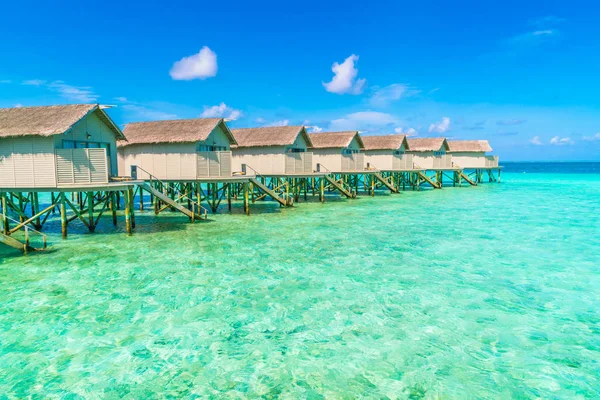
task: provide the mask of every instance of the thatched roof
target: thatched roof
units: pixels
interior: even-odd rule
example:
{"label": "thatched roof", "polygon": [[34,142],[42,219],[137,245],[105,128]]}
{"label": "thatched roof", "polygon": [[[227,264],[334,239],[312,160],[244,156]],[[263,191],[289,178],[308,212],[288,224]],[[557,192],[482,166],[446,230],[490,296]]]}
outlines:
{"label": "thatched roof", "polygon": [[457,140],[453,141],[448,141],[450,152],[489,152],[493,151],[487,140]]}
{"label": "thatched roof", "polygon": [[237,142],[237,148],[246,147],[258,147],[281,146],[286,146],[294,144],[300,134],[302,135],[309,148],[311,145],[311,141],[305,130],[304,126],[275,126],[273,127],[245,128],[241,129],[233,129],[232,133]]}
{"label": "thatched roof", "polygon": [[437,138],[411,138],[407,139],[410,151],[415,152],[420,152],[439,151],[443,146],[447,152],[449,148],[446,139],[442,137]]}
{"label": "thatched roof", "polygon": [[123,147],[136,144],[177,143],[182,143],[202,141],[206,140],[213,130],[220,126],[229,139],[230,143],[235,144],[236,142],[229,129],[222,118],[198,118],[194,119],[167,120],[147,122],[130,123],[125,126],[124,133],[127,138],[127,142],[120,142],[118,147]]}
{"label": "thatched roof", "polygon": [[344,131],[342,132],[327,132],[313,133],[309,135],[313,148],[347,148],[355,137],[361,149],[364,149],[364,145],[360,135],[359,136],[358,131]]}
{"label": "thatched roof", "polygon": [[96,113],[99,118],[110,128],[114,131],[116,137],[120,139],[124,137],[122,132],[98,104],[76,104],[72,105],[42,106],[32,107],[0,108],[0,137],[23,136],[51,136],[65,133],[75,124],[91,113]]}
{"label": "thatched roof", "polygon": [[361,137],[364,144],[365,150],[397,150],[401,148],[403,143],[406,151],[410,149],[405,135],[397,134],[389,134],[391,135],[367,136],[363,136]]}

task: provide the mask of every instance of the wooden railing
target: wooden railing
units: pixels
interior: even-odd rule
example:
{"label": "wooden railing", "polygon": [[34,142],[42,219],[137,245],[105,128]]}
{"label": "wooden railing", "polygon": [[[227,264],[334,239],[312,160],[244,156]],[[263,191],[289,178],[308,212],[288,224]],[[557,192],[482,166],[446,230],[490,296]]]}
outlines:
{"label": "wooden railing", "polygon": [[[205,219],[208,219],[208,209],[204,208],[200,203],[200,200],[197,201],[188,196],[184,193],[179,193],[179,192],[174,194],[176,195],[175,199],[171,199],[175,204],[179,201],[184,199],[190,202],[192,208],[191,212],[192,216],[199,215]],[[147,174],[149,178],[147,180],[150,187],[158,191],[160,190],[156,188],[155,182],[158,182],[161,189],[160,191],[166,196],[168,196],[167,188],[170,187],[164,182],[153,175],[146,170],[138,166],[132,165],[131,168],[131,177],[135,180],[138,174],[137,171],[139,170]]]}

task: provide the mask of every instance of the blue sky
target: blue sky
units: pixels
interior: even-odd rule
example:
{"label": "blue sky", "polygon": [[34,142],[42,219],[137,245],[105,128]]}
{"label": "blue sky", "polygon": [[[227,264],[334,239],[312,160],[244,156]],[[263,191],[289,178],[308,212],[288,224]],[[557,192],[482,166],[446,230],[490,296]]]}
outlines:
{"label": "blue sky", "polygon": [[61,2],[62,6],[36,2],[7,2],[0,13],[0,107],[96,102],[115,105],[109,112],[119,124],[137,121],[205,116],[231,117],[233,128],[280,124],[307,124],[313,130],[357,129],[366,134],[402,132],[417,136],[443,136],[461,139],[487,138],[503,160],[600,160],[600,44],[599,3],[572,1],[545,1],[461,2],[423,1],[419,2],[277,1],[212,3],[198,2],[165,4],[148,2]]}

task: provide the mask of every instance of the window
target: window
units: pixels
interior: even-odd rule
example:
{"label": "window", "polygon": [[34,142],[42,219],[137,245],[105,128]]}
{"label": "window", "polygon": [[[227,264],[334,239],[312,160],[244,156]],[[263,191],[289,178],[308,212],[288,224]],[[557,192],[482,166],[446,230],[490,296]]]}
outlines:
{"label": "window", "polygon": [[306,149],[300,148],[288,147],[286,151],[288,153],[302,153],[306,152]]}
{"label": "window", "polygon": [[200,152],[206,152],[223,151],[227,151],[227,147],[226,146],[222,146],[208,145],[199,143],[197,146],[197,151]]}
{"label": "window", "polygon": [[347,148],[346,148],[342,150],[342,154],[348,155],[355,154],[359,153],[359,150]]}
{"label": "window", "polygon": [[95,148],[101,148],[106,149],[107,156],[110,156],[110,144],[102,142],[89,142],[81,141],[67,140],[63,140],[62,145],[62,149],[72,149]]}
{"label": "window", "polygon": [[396,150],[392,153],[395,155],[403,155],[405,152],[401,150]]}
{"label": "window", "polygon": [[435,151],[434,154],[434,156],[442,156],[446,154],[445,151]]}

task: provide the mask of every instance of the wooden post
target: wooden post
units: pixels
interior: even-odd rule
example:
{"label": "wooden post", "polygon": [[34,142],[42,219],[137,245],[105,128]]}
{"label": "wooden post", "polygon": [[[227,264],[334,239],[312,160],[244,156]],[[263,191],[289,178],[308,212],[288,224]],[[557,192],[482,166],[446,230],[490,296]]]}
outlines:
{"label": "wooden post", "polygon": [[319,198],[322,203],[326,202],[325,201],[324,193],[325,179],[322,177],[321,176],[319,187]]}
{"label": "wooden post", "polygon": [[67,237],[67,222],[66,209],[65,196],[64,192],[59,194],[60,198],[60,209],[61,223],[61,227],[62,237],[66,239]]}
{"label": "wooden post", "polygon": [[109,192],[110,198],[110,209],[111,209],[113,225],[116,226],[117,226],[117,214],[116,212],[117,208],[115,203],[115,199],[116,197],[115,192]]}
{"label": "wooden post", "polygon": [[228,210],[231,211],[232,207],[232,200],[231,189],[231,185],[230,183],[226,183],[224,187],[224,191],[226,188],[227,192]]}
{"label": "wooden post", "polygon": [[375,179],[373,175],[370,175],[370,183],[371,189],[370,187],[371,192],[371,196],[374,196],[375,194]]}
{"label": "wooden post", "polygon": [[87,192],[88,210],[88,215],[89,223],[88,227],[90,232],[94,232],[95,228],[94,221],[94,217],[93,213],[94,207],[94,197],[93,192]]}
{"label": "wooden post", "polygon": [[3,217],[3,229],[5,233],[9,233],[9,221],[7,217],[8,213],[6,198],[7,195],[4,193],[1,194],[1,201]]}
{"label": "wooden post", "polygon": [[141,186],[139,188],[139,207],[140,211],[143,211],[144,209],[144,199],[143,190]]}
{"label": "wooden post", "polygon": [[132,234],[131,210],[131,202],[128,188],[123,192],[125,204],[124,206],[125,210],[125,215],[126,231],[128,235]]}
{"label": "wooden post", "polygon": [[211,209],[213,213],[216,213],[217,209],[218,189],[218,183],[212,183],[213,188],[212,193],[212,202]]}
{"label": "wooden post", "polygon": [[[38,214],[40,210],[39,205],[39,196],[37,192],[33,192],[32,195],[32,202],[31,206],[32,210],[32,215],[36,215]],[[34,221],[34,225],[35,229],[40,230],[42,227],[40,221],[40,217],[38,216]]]}
{"label": "wooden post", "polygon": [[136,224],[135,223],[134,204],[134,199],[133,188],[129,188],[128,191],[128,196],[130,200],[129,202],[130,210],[131,228],[134,229]]}
{"label": "wooden post", "polygon": [[244,211],[245,211],[246,215],[250,215],[249,204],[248,191],[248,187],[249,183],[248,182],[244,182],[243,185]]}

